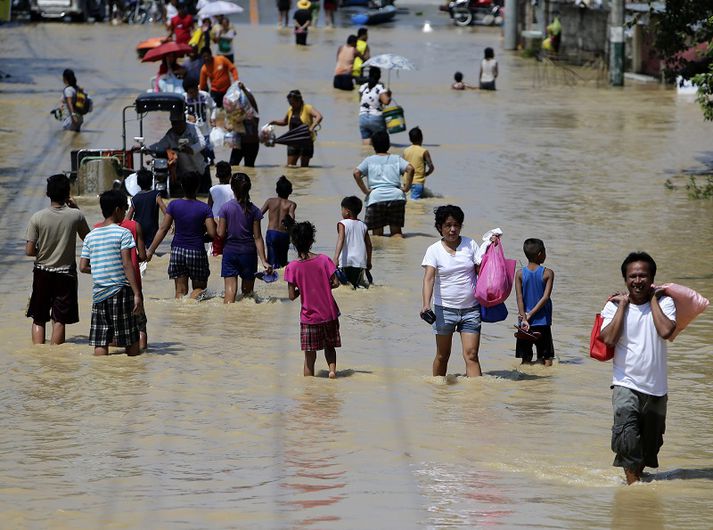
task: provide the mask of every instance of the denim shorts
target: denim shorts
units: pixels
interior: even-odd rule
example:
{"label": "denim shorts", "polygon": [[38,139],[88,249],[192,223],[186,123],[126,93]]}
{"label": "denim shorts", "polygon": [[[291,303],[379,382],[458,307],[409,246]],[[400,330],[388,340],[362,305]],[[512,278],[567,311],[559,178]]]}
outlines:
{"label": "denim shorts", "polygon": [[377,115],[359,114],[359,124],[360,134],[362,139],[369,139],[377,132],[386,131],[384,119],[382,115]]}
{"label": "denim shorts", "polygon": [[476,334],[480,333],[481,325],[480,306],[477,304],[473,307],[461,309],[455,308],[448,308],[434,304],[434,312],[436,316],[436,320],[432,326],[435,335],[450,335],[455,332],[470,333]]}
{"label": "denim shorts", "polygon": [[412,184],[410,191],[411,193],[411,199],[412,199],[416,200],[421,198],[423,194],[424,188],[424,184]]}

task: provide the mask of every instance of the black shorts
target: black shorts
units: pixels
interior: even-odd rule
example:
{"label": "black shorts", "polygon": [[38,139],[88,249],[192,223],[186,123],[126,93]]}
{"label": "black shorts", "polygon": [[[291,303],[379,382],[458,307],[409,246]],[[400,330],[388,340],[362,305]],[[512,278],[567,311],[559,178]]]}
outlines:
{"label": "black shorts", "polygon": [[342,74],[338,75],[335,75],[333,81],[333,88],[348,91],[352,91],[354,88],[354,83],[351,74]]}
{"label": "black shorts", "polygon": [[93,304],[89,343],[93,346],[107,346],[112,342],[121,347],[127,347],[139,341],[139,333],[142,321],[146,318],[133,314],[134,301],[133,292],[130,287],[125,286],[112,296],[101,302]]}
{"label": "black shorts", "polygon": [[44,324],[51,320],[63,324],[73,324],[79,322],[78,297],[77,291],[78,283],[76,272],[61,273],[35,268],[33,272],[33,283],[32,292],[26,316],[32,318],[35,324]]}
{"label": "black shorts", "polygon": [[309,141],[296,145],[291,145],[287,146],[287,156],[295,156],[307,158],[312,158],[314,154],[314,145],[313,141]]}
{"label": "black shorts", "polygon": [[395,201],[386,201],[373,204],[367,207],[365,218],[365,223],[369,229],[378,229],[387,226],[392,226],[403,227],[405,223],[405,200],[397,200]]}
{"label": "black shorts", "polygon": [[517,339],[516,344],[516,358],[520,358],[526,361],[531,361],[533,357],[533,350],[532,352],[533,343],[536,348],[538,360],[552,359],[554,356],[554,348],[551,330],[551,326],[530,326],[529,331],[542,333],[538,341],[534,342],[524,339]]}

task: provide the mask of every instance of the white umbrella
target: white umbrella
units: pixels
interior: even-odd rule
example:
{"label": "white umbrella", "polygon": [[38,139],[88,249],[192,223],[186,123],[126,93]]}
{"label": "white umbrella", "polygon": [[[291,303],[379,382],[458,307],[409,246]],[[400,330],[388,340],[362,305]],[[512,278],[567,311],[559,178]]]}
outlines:
{"label": "white umbrella", "polygon": [[219,16],[222,15],[228,15],[240,13],[244,11],[242,7],[234,3],[223,0],[217,0],[209,3],[198,11],[198,15],[201,19]]}
{"label": "white umbrella", "polygon": [[382,54],[373,57],[364,62],[362,66],[372,66],[387,70],[389,74],[387,82],[387,87],[390,83],[390,70],[415,70],[415,66],[407,59],[405,57],[394,54]]}

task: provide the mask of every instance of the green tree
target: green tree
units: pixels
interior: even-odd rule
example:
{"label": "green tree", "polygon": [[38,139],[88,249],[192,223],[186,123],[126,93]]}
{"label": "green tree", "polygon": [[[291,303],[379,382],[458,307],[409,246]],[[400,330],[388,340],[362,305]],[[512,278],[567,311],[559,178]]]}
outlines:
{"label": "green tree", "polygon": [[[684,79],[693,81],[699,88],[697,99],[707,120],[713,120],[713,0],[667,0],[663,12],[660,8],[663,3],[649,0],[650,16],[656,37],[655,46],[658,51],[666,60],[666,73],[670,78],[680,74]],[[694,57],[685,51],[702,43],[708,44]]]}

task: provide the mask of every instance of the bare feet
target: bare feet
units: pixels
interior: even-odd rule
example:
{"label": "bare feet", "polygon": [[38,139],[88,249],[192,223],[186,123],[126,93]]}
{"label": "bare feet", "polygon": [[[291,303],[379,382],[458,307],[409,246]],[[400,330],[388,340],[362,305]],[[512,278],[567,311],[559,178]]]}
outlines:
{"label": "bare feet", "polygon": [[626,478],[627,486],[640,481],[641,473],[642,468],[636,470],[632,469],[625,468],[624,470]]}

